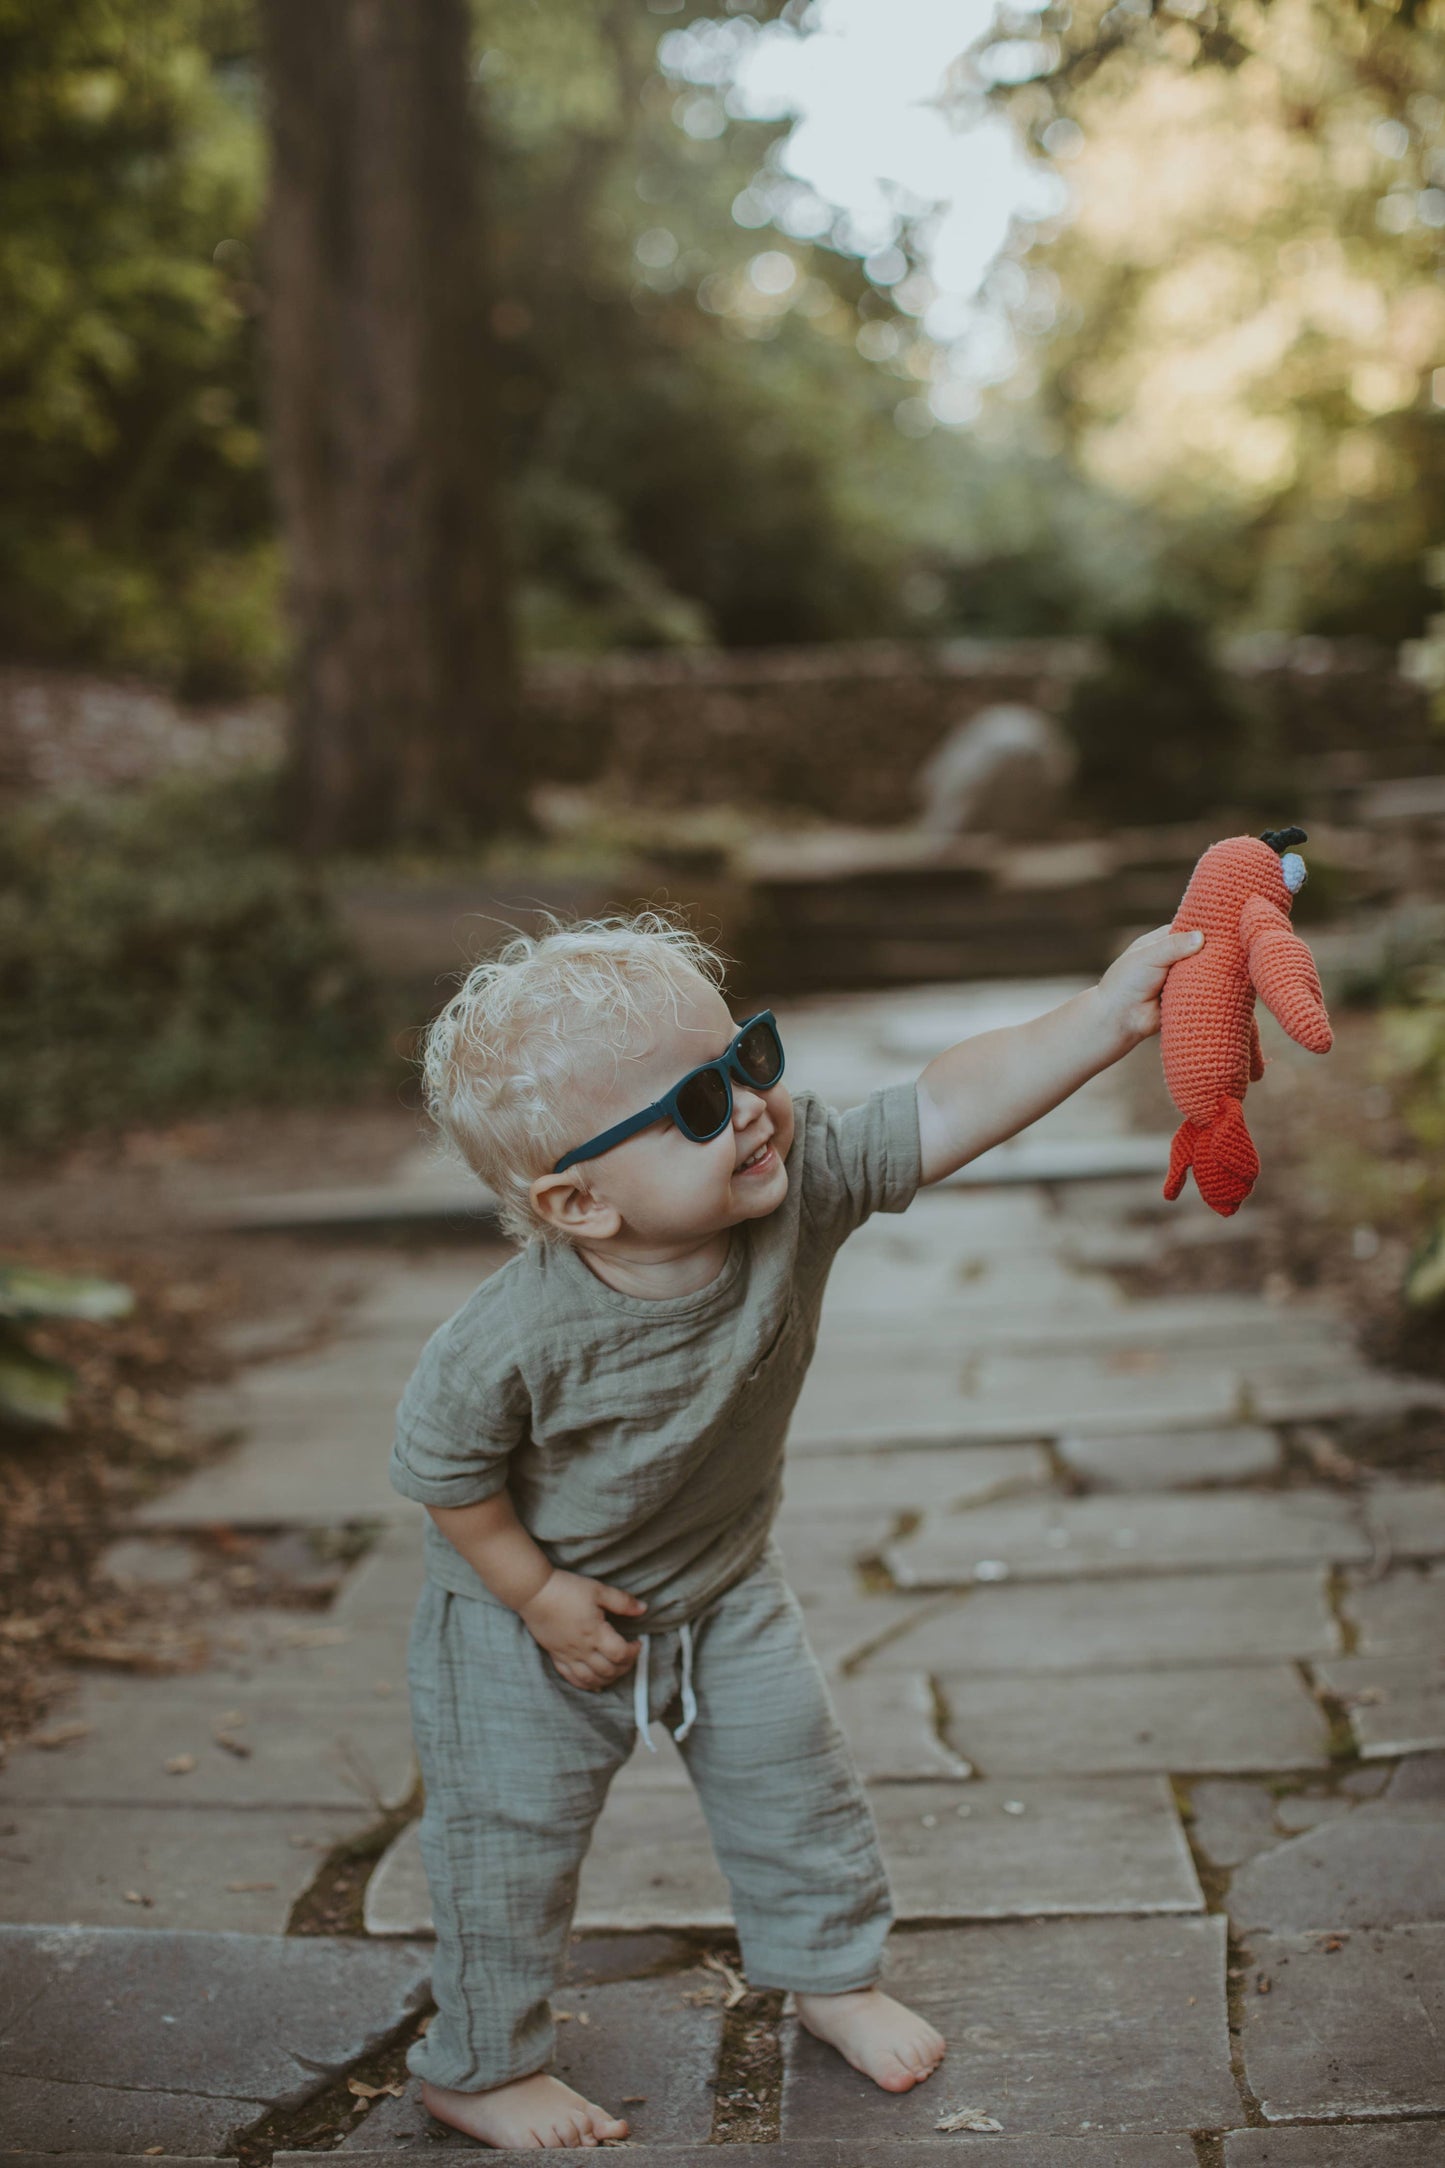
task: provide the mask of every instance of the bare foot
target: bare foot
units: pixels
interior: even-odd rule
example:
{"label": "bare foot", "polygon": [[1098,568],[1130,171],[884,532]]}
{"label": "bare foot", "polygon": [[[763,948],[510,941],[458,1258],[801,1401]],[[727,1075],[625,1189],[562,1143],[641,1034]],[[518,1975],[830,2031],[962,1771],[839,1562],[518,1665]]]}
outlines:
{"label": "bare foot", "polygon": [[429,2112],[439,2120],[496,2148],[591,2147],[628,2137],[627,2121],[612,2117],[553,2076],[540,2072],[484,2092],[470,2093],[436,2087],[423,2080],[422,2099]]}
{"label": "bare foot", "polygon": [[905,2092],[931,2075],[945,2054],[945,2041],[930,2024],[876,1987],[835,1995],[795,1995],[798,2020],[817,2037],[834,2047],[850,2064],[889,2092]]}

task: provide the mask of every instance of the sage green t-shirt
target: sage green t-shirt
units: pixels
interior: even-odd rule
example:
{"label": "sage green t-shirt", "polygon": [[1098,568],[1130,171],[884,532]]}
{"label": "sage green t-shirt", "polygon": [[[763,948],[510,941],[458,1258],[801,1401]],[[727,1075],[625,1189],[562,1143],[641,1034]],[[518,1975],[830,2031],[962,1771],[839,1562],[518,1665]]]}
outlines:
{"label": "sage green t-shirt", "polygon": [[[839,1245],[875,1210],[902,1212],[921,1184],[916,1086],[910,1082],[883,1089],[841,1114],[807,1091],[796,1093],[787,1196],[771,1215],[735,1226],[725,1266],[707,1287],[685,1296],[652,1300],[611,1290],[569,1246],[533,1243],[500,1268],[428,1341],[400,1402],[389,1476],[397,1491],[430,1506],[466,1506],[508,1488],[523,1524],[557,1567],[596,1577],[646,1599],[648,1630],[671,1626],[696,1614],[757,1561],[779,1502],[785,1433],[814,1349],[826,1278]],[[425,1539],[426,1573],[443,1589],[487,1601],[498,1601],[431,1521]]]}

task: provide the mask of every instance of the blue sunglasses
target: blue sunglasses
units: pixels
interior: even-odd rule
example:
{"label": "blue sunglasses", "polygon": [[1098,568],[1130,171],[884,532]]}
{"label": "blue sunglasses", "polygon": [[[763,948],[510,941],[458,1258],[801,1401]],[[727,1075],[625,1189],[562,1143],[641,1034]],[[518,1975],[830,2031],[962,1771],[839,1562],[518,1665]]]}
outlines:
{"label": "blue sunglasses", "polygon": [[690,1141],[705,1142],[719,1135],[731,1122],[733,1111],[732,1077],[754,1090],[768,1090],[782,1078],[785,1055],[772,1011],[763,1011],[742,1025],[723,1055],[689,1073],[660,1100],[560,1158],[551,1171],[558,1173],[581,1161],[599,1156],[662,1119],[671,1119]]}

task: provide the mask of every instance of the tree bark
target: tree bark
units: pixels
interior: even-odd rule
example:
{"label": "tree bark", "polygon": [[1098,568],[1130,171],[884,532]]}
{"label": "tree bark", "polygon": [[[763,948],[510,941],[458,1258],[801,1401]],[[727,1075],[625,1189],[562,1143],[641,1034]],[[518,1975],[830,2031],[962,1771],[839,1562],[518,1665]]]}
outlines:
{"label": "tree bark", "polygon": [[482,142],[472,89],[466,0],[261,0],[273,157],[263,246],[267,295],[269,421],[295,647],[291,724],[291,776],[296,835],[314,851],[479,838],[517,817],[515,657],[500,525],[491,343],[482,238]]}

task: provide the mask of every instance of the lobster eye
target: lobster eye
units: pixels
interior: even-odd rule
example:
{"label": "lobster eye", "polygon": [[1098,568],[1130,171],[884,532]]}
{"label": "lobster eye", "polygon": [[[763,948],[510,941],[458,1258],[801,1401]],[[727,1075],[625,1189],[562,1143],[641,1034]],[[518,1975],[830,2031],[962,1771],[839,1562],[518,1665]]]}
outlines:
{"label": "lobster eye", "polygon": [[1304,861],[1297,853],[1291,851],[1284,854],[1281,860],[1281,872],[1287,889],[1292,895],[1298,893],[1306,883],[1307,871]]}

